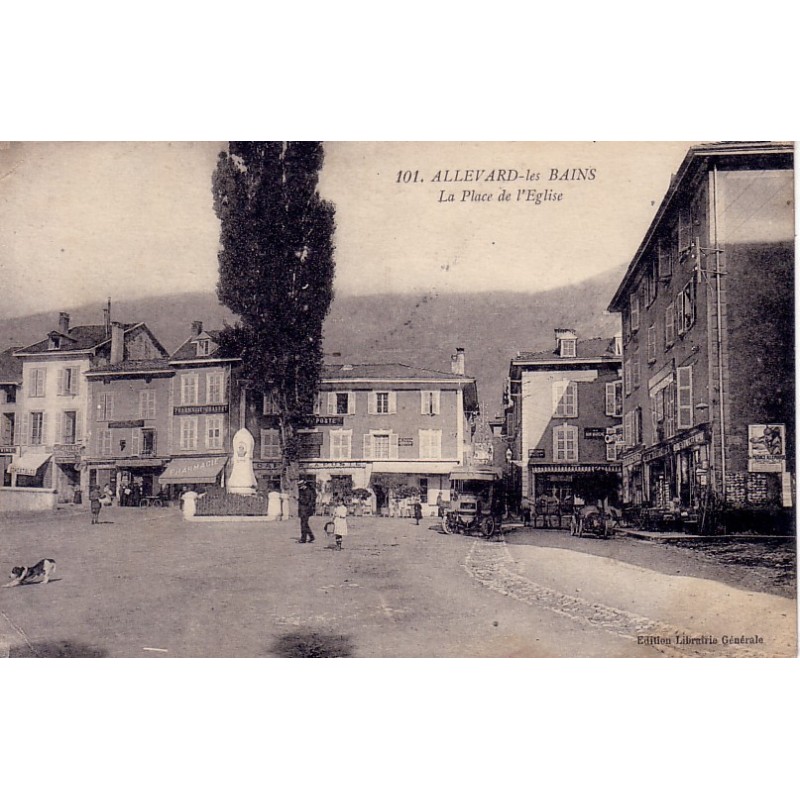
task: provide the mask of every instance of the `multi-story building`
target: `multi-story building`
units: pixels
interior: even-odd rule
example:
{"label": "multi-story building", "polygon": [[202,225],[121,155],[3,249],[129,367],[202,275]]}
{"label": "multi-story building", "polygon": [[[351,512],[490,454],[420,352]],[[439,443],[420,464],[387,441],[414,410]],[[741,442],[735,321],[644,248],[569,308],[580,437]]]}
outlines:
{"label": "multi-story building", "polygon": [[620,474],[616,440],[622,415],[621,347],[619,337],[579,339],[573,329],[555,329],[555,349],[542,352],[521,352],[511,361],[505,391],[505,422],[504,431],[513,478],[512,505],[523,499],[533,503],[541,496],[555,496],[561,501],[574,495],[573,482],[575,474],[599,471]]}
{"label": "multi-story building", "polygon": [[[301,472],[321,486],[323,495],[348,494],[354,489],[369,489],[379,512],[388,508],[391,500],[412,491],[420,497],[426,514],[435,511],[438,494],[449,500],[449,472],[455,467],[472,461],[471,445],[478,409],[476,379],[464,375],[464,352],[460,349],[452,359],[451,373],[399,364],[329,364],[324,366],[314,414],[301,431]],[[281,453],[276,411],[272,398],[266,396],[256,417],[248,420],[256,439],[256,475],[263,486],[277,480]]]}
{"label": "multi-story building", "polygon": [[144,323],[111,323],[109,308],[104,325],[85,325],[70,327],[68,313],[60,313],[58,328],[49,332],[46,338],[29,346],[16,350],[14,354],[22,363],[22,391],[17,393],[18,417],[14,435],[21,451],[10,466],[12,485],[51,488],[57,490],[59,502],[72,502],[78,489],[85,495],[91,482],[87,459],[91,452],[89,438],[91,413],[87,374],[93,368],[108,365],[122,348],[143,358],[155,358],[162,354]]}
{"label": "multi-story building", "polygon": [[624,429],[623,482],[625,501],[638,508],[702,511],[710,498],[741,508],[786,506],[792,502],[790,465],[794,452],[794,205],[792,144],[767,143],[726,143],[695,146],[688,151],[608,308],[623,316]]}
{"label": "multi-story building", "polygon": [[239,386],[238,376],[241,359],[221,356],[219,350],[219,331],[204,331],[202,321],[194,321],[191,327],[191,335],[170,357],[169,364],[174,373],[171,379],[170,421],[168,427],[167,451],[172,459],[159,478],[161,486],[181,487],[185,485],[222,484],[231,472],[228,466],[233,436],[240,427],[245,412],[240,407],[243,396]]}
{"label": "multi-story building", "polygon": [[142,496],[153,496],[158,490],[158,478],[168,460],[168,440],[171,422],[171,383],[175,371],[168,363],[166,350],[144,325],[137,326],[126,336],[120,323],[112,323],[110,356],[84,374],[88,382],[89,404],[87,453],[85,458],[89,485],[109,486],[118,493],[137,483]]}
{"label": "multi-story building", "polygon": [[2,469],[2,478],[0,486],[11,484],[11,476],[8,472],[8,468],[12,461],[14,455],[18,454],[18,447],[15,443],[15,435],[18,405],[17,398],[20,393],[22,377],[22,366],[20,361],[14,357],[14,348],[0,353],[0,469]]}

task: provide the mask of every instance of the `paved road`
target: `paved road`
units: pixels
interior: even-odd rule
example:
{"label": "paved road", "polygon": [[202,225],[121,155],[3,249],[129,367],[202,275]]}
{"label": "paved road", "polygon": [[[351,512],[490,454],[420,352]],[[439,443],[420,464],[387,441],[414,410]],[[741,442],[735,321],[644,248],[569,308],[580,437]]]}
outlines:
{"label": "paved road", "polygon": [[50,556],[58,562],[55,582],[0,591],[0,638],[6,638],[12,656],[219,657],[245,656],[466,657],[600,656],[649,657],[684,655],[791,654],[795,605],[787,599],[737,591],[715,581],[701,580],[693,588],[698,604],[719,609],[727,625],[726,604],[736,603],[736,619],[751,623],[767,612],[776,621],[763,646],[695,649],[640,642],[638,635],[659,636],[673,629],[704,633],[709,621],[698,614],[694,602],[669,605],[674,577],[597,555],[535,545],[518,546],[528,534],[510,532],[504,541],[492,542],[438,533],[432,521],[354,519],[342,553],[328,550],[322,534],[312,545],[299,545],[297,522],[262,524],[186,523],[174,509],[104,509],[105,524],[91,527],[86,516],[59,512],[56,522],[26,519],[0,525],[0,569]]}

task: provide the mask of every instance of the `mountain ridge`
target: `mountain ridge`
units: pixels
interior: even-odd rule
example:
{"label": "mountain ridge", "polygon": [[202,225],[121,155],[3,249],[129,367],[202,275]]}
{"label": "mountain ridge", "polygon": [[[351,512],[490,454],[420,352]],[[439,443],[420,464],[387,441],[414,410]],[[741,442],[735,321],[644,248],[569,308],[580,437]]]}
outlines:
{"label": "mountain ridge", "polygon": [[[567,286],[536,292],[423,293],[336,296],[324,326],[326,355],[349,363],[399,362],[449,372],[451,355],[457,346],[465,349],[467,374],[476,377],[484,418],[493,416],[501,410],[502,385],[511,359],[520,351],[543,351],[554,345],[554,329],[560,327],[575,328],[580,338],[612,337],[619,327],[618,316],[605,310],[625,270],[621,267]],[[189,337],[192,320],[202,320],[207,330],[233,323],[237,317],[219,303],[214,292],[194,292],[112,302],[112,318],[144,322],[171,353]],[[48,312],[11,319],[0,319],[0,350],[40,341],[56,325],[58,312]],[[71,316],[71,325],[96,324],[103,319],[101,303],[66,310]]]}

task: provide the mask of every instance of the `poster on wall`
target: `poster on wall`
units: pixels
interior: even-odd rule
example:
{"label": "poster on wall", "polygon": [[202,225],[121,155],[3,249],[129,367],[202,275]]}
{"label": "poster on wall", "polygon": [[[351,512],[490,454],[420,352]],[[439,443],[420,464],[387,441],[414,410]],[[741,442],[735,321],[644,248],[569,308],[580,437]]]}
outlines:
{"label": "poster on wall", "polygon": [[748,426],[748,472],[783,472],[785,468],[785,424],[756,424]]}

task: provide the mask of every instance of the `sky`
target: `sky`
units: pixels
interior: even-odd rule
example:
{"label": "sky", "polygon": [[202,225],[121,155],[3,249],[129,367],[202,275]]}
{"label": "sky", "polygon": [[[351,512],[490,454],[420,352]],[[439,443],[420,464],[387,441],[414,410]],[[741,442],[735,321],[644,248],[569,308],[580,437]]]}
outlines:
{"label": "sky", "polygon": [[[624,266],[631,259],[690,143],[420,143],[328,142],[319,191],[336,204],[336,292],[342,294],[550,289]],[[7,318],[118,298],[132,298],[186,291],[213,291],[216,283],[219,228],[212,206],[211,177],[223,142],[167,143],[22,142],[0,145],[0,314]]]}

